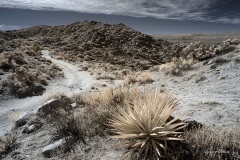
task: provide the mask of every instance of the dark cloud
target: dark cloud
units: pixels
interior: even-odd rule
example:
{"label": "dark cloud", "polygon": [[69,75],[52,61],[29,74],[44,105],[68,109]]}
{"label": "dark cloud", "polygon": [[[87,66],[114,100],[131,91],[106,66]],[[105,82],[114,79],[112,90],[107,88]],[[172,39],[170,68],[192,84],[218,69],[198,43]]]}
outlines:
{"label": "dark cloud", "polygon": [[107,15],[121,15],[137,17],[151,17],[159,19],[166,19],[189,20],[198,20],[212,22],[220,22],[227,23],[240,24],[239,13],[240,4],[240,0],[163,0],[159,1],[155,0],[96,0],[44,0],[40,1],[26,0],[1,0],[0,7],[17,8],[31,9],[38,10],[57,10],[74,11],[84,13],[109,14]]}

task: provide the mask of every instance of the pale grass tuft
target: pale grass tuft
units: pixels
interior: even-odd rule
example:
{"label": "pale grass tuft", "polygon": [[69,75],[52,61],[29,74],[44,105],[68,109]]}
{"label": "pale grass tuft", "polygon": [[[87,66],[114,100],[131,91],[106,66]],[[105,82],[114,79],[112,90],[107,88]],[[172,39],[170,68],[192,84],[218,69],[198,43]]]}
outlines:
{"label": "pale grass tuft", "polygon": [[113,104],[123,105],[125,101],[132,101],[132,100],[140,95],[140,93],[137,89],[136,87],[117,86],[114,90],[112,87],[108,87],[104,88],[98,92],[88,93],[75,94],[73,97],[73,99],[80,104],[86,104],[90,106],[105,105],[109,106]]}
{"label": "pale grass tuft", "polygon": [[125,76],[124,79],[124,85],[126,86],[133,83],[137,81],[136,78],[136,76],[131,74],[129,74]]}
{"label": "pale grass tuft", "polygon": [[15,125],[16,121],[20,116],[22,113],[21,111],[12,111],[8,116],[9,119],[12,123],[13,124]]}
{"label": "pale grass tuft", "polygon": [[187,59],[182,58],[176,59],[178,58],[173,58],[171,62],[160,65],[160,70],[166,73],[167,74],[176,75],[180,75],[182,71],[190,69],[193,64],[197,62],[195,60],[191,58]]}
{"label": "pale grass tuft", "polygon": [[138,81],[143,84],[154,82],[153,81],[151,77],[150,73],[146,72],[142,72],[139,76]]}
{"label": "pale grass tuft", "polygon": [[62,96],[66,96],[67,95],[63,92],[65,91],[55,91],[57,92],[53,92],[46,94],[43,95],[43,100],[46,101],[54,99],[57,99]]}
{"label": "pale grass tuft", "polygon": [[15,131],[13,131],[13,132],[2,137],[0,137],[0,156],[5,155],[10,152],[16,147],[16,143],[19,136],[19,133]]}
{"label": "pale grass tuft", "polygon": [[225,130],[209,127],[202,127],[204,128],[199,128],[195,130],[186,132],[184,137],[185,137],[186,142],[190,148],[190,152],[191,151],[193,156],[197,158],[201,157],[203,159],[224,159],[228,157],[227,159],[239,159],[240,157],[240,132],[239,128],[232,129],[225,131]]}
{"label": "pale grass tuft", "polygon": [[107,87],[105,88],[104,88],[98,92],[91,93],[87,93],[76,95],[74,95],[74,99],[78,100],[81,103],[86,104],[91,106],[95,106],[99,104],[107,105],[107,104],[111,103],[111,102],[113,98],[113,91],[112,87]]}
{"label": "pale grass tuft", "polygon": [[159,89],[151,91],[145,88],[143,98],[141,95],[134,98],[132,102],[128,103],[125,107],[121,108],[116,112],[115,112],[110,120],[109,125],[112,129],[112,132],[116,134],[113,138],[120,138],[127,139],[124,144],[129,148],[129,153],[132,154],[137,150],[137,158],[141,157],[144,159],[148,158],[153,159],[157,159],[164,156],[167,151],[167,147],[168,143],[172,143],[177,140],[178,141],[183,139],[177,135],[181,134],[179,130],[184,128],[186,125],[183,121],[176,122],[181,116],[177,117],[170,121],[167,121],[179,103],[170,94],[161,94]]}

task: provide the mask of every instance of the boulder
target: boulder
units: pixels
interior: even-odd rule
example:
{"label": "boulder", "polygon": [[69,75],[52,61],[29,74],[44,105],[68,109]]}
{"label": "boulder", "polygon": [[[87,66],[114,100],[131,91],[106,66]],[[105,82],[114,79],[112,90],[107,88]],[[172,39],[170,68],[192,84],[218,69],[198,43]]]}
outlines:
{"label": "boulder", "polygon": [[64,137],[63,139],[61,139],[50,144],[43,148],[42,151],[43,156],[46,157],[50,158],[63,144],[64,146],[65,141]]}
{"label": "boulder", "polygon": [[72,103],[71,105],[74,109],[77,105],[76,103]]}
{"label": "boulder", "polygon": [[64,109],[66,111],[71,110],[72,106],[71,107],[71,102],[70,98],[69,98],[65,96],[62,96],[58,99],[53,99],[48,101],[42,106],[38,109],[38,112],[41,114],[51,114],[55,112],[53,111],[59,111],[57,110]]}
{"label": "boulder", "polygon": [[24,112],[26,113],[22,113],[18,118],[15,123],[16,127],[20,127],[26,124],[28,119],[31,117],[30,113]]}
{"label": "boulder", "polygon": [[28,133],[26,134],[31,133],[38,129],[38,126],[36,125],[29,125],[31,126],[27,126],[23,129],[22,133]]}

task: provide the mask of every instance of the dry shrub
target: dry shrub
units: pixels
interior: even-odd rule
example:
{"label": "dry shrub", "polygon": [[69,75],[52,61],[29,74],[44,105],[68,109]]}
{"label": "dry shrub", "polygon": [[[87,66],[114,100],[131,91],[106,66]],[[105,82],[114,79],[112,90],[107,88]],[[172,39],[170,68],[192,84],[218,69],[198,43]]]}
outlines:
{"label": "dry shrub", "polygon": [[193,64],[197,62],[193,59],[192,58],[188,59],[178,58],[180,59],[174,58],[171,62],[163,64],[160,66],[160,70],[166,73],[167,74],[176,75],[180,75],[182,71],[184,71],[190,69]]}
{"label": "dry shrub", "polygon": [[[74,115],[80,117],[82,123],[81,123],[84,129],[87,133],[85,134],[91,137],[97,135],[105,135],[108,130],[108,126],[106,126],[108,119],[112,117],[113,112],[117,111],[119,107],[123,107],[126,102],[132,102],[134,98],[135,98],[141,95],[139,91],[138,91],[136,87],[129,88],[127,87],[118,86],[114,91],[112,87],[108,87],[103,89],[98,93],[93,93],[74,95],[73,98],[76,102],[78,105],[82,105],[85,107],[78,109],[74,110]],[[89,125],[91,126],[93,127],[89,127]]]}
{"label": "dry shrub", "polygon": [[132,101],[135,97],[140,95],[140,93],[135,86],[131,87],[121,86],[117,86],[115,90],[111,87],[106,87],[99,91],[100,92],[86,93],[82,93],[78,95],[77,94],[73,96],[73,99],[79,104],[91,106],[106,105],[108,106],[123,105],[125,101]]}
{"label": "dry shrub", "polygon": [[105,105],[110,103],[112,99],[113,95],[113,89],[111,87],[107,87],[103,89],[99,92],[87,93],[78,95],[74,95],[74,98],[78,104],[88,105],[91,106],[95,106],[99,104]]}
{"label": "dry shrub", "polygon": [[217,64],[221,64],[226,63],[230,60],[225,59],[222,57],[218,57],[213,61]]}
{"label": "dry shrub", "polygon": [[14,124],[16,124],[16,120],[19,118],[22,113],[23,112],[18,111],[14,111],[12,112],[8,115],[9,120],[13,123],[12,124],[16,125]]}
{"label": "dry shrub", "polygon": [[133,83],[137,81],[136,78],[136,76],[131,74],[129,74],[125,76],[124,79],[124,85],[126,86]]}
{"label": "dry shrub", "polygon": [[152,78],[151,77],[150,73],[146,72],[142,72],[139,77],[138,80],[141,84],[144,84],[153,82]]}
{"label": "dry shrub", "polygon": [[133,100],[142,96],[141,92],[138,90],[136,86],[127,87],[125,86],[118,86],[115,90],[113,98],[113,102],[117,104],[117,105],[124,106],[126,103],[133,102]]}
{"label": "dry shrub", "polygon": [[69,114],[69,113],[63,110],[61,110],[56,113],[57,114],[56,119],[53,120],[56,121],[56,129],[54,133],[54,139],[68,138],[73,139],[74,139],[75,143],[77,141],[79,141],[85,144],[86,143],[84,139],[85,133],[84,135],[84,131],[81,127],[81,123],[80,125],[78,117],[73,116],[73,114]]}
{"label": "dry shrub", "polygon": [[36,56],[36,54],[34,50],[29,50],[31,49],[27,50],[26,49],[25,53],[30,56]]}
{"label": "dry shrub", "polygon": [[227,159],[232,160],[239,159],[240,157],[240,133],[239,129],[232,130],[226,131],[214,128],[208,127],[202,127],[204,128],[200,128],[185,133],[185,138],[186,142],[189,146],[193,156],[194,156],[194,160],[199,158],[204,159],[215,160],[220,159],[218,160]]}
{"label": "dry shrub", "polygon": [[103,79],[107,79],[114,80],[117,78],[112,74],[102,74],[104,75],[99,75],[95,78],[98,80]]}
{"label": "dry shrub", "polygon": [[54,92],[51,92],[47,94],[44,94],[43,96],[43,100],[48,101],[53,99],[57,99],[62,96],[66,96],[67,95],[63,92],[65,91],[58,91]]}
{"label": "dry shrub", "polygon": [[28,85],[34,85],[38,80],[39,82],[39,79],[37,75],[38,74],[33,73],[29,71],[24,68],[19,68],[21,69],[16,69],[16,73],[12,76],[14,76],[14,80],[15,79],[18,81],[26,83]]}
{"label": "dry shrub", "polygon": [[40,44],[39,46],[38,42],[34,41],[33,46],[33,51],[34,49],[35,53],[38,53],[41,49]]}
{"label": "dry shrub", "polygon": [[179,121],[180,116],[173,119],[169,121],[167,121],[179,103],[169,94],[160,95],[160,90],[151,91],[145,88],[143,96],[139,95],[134,98],[132,102],[128,102],[125,107],[120,108],[115,112],[110,120],[109,125],[112,128],[112,132],[117,134],[111,137],[115,138],[119,138],[126,139],[124,143],[129,150],[128,151],[130,155],[136,153],[136,159],[140,158],[143,159],[156,159],[163,158],[167,154],[167,150],[169,146],[174,146],[174,141],[178,141],[183,140],[179,135],[183,132],[178,132],[186,126],[185,122]]}
{"label": "dry shrub", "polygon": [[13,150],[17,147],[17,143],[16,143],[19,136],[19,133],[15,131],[2,137],[0,137],[0,155],[5,155]]}
{"label": "dry shrub", "polygon": [[62,148],[64,152],[71,151],[69,150],[74,150],[74,146],[79,142],[81,143],[79,144],[86,144],[85,139],[86,134],[84,133],[87,131],[83,130],[81,120],[79,117],[75,117],[74,114],[70,114],[64,111],[65,110],[61,110],[53,114],[57,115],[54,120],[56,125],[55,126],[54,136],[54,140],[58,140],[64,138],[65,140],[64,146]]}
{"label": "dry shrub", "polygon": [[239,64],[240,62],[240,57],[236,57],[234,60],[235,64]]}
{"label": "dry shrub", "polygon": [[192,76],[194,76],[194,80],[196,84],[197,83],[201,81],[203,81],[207,78],[206,77],[202,72],[198,73],[197,73]]}

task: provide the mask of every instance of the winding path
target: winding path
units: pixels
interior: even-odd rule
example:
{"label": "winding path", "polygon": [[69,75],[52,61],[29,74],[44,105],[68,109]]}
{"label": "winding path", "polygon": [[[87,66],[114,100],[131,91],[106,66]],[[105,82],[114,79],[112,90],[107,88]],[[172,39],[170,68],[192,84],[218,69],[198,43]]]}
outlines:
{"label": "winding path", "polygon": [[89,90],[92,85],[94,81],[94,80],[88,72],[84,71],[80,71],[78,67],[63,61],[51,58],[49,51],[43,49],[42,53],[45,58],[50,60],[64,71],[64,78],[57,80],[52,81],[46,88],[46,90],[44,94],[40,96],[29,97],[22,99],[17,99],[5,100],[1,101],[0,106],[0,136],[11,129],[12,125],[9,119],[8,118],[9,113],[14,110],[19,110],[23,112],[36,112],[37,110],[45,101],[43,97],[53,94],[57,92],[62,92],[66,94],[66,95],[70,95],[75,93],[79,93],[85,90]]}

